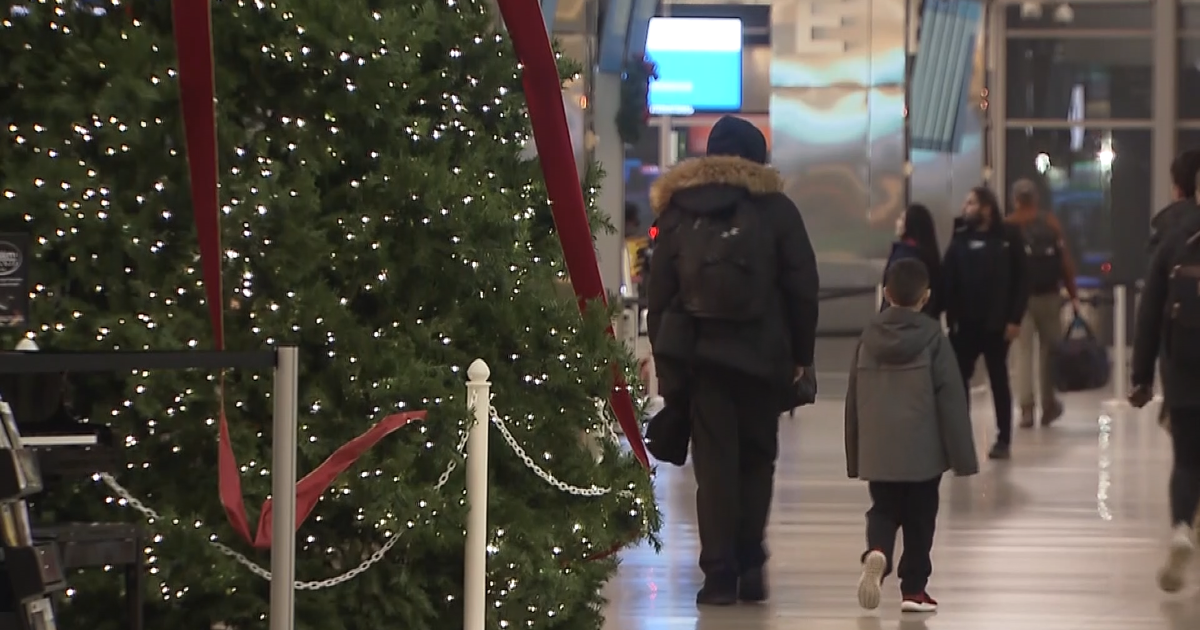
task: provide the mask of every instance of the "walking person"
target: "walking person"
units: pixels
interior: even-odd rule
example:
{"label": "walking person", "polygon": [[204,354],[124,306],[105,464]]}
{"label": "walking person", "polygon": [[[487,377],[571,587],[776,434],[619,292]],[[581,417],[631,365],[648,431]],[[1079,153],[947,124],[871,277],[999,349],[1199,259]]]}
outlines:
{"label": "walking person", "polygon": [[[1172,203],[1160,210],[1151,221],[1152,232],[1148,245],[1151,259],[1164,238],[1175,230],[1188,217],[1196,213],[1197,207],[1196,183],[1200,168],[1200,150],[1192,149],[1181,152],[1173,161],[1170,168],[1173,199]],[[1165,429],[1170,430],[1170,416],[1168,406],[1164,404],[1160,411],[1159,422]],[[1200,514],[1196,521],[1200,529]]]}
{"label": "walking person", "polygon": [[937,321],[922,312],[932,295],[929,275],[923,263],[915,259],[904,259],[891,266],[886,274],[884,292],[890,307],[874,317],[862,335],[851,371],[845,410],[845,439],[848,476],[867,480],[872,504],[867,514],[866,541],[858,590],[859,605],[872,610],[880,605],[882,580],[890,573],[897,532],[902,532],[904,551],[897,570],[902,597],[902,612],[934,612],[938,604],[926,591],[932,570],[931,553],[939,504],[939,487],[943,473],[950,469],[960,476],[977,474],[979,467],[967,399],[954,351]]}
{"label": "walking person", "polygon": [[767,599],[765,538],[778,450],[778,420],[794,382],[812,367],[818,309],[819,282],[815,256],[799,211],[783,193],[782,176],[766,165],[767,148],[764,136],[750,122],[727,115],[715,124],[709,136],[706,157],[683,161],[656,181],[650,193],[659,231],[650,271],[648,328],[659,371],[670,370],[667,403],[690,406],[693,465],[697,483],[697,518],[701,547],[699,563],[706,579],[696,598],[699,605],[729,605],[738,601],[759,602]]}
{"label": "walking person", "polygon": [[1138,310],[1132,367],[1132,392],[1129,403],[1141,408],[1152,398],[1156,364],[1161,352],[1164,405],[1169,411],[1173,463],[1169,483],[1170,522],[1172,529],[1166,560],[1158,574],[1159,587],[1168,593],[1182,590],[1186,571],[1198,544],[1193,524],[1200,506],[1200,211],[1193,210],[1179,215],[1177,222],[1162,237],[1147,271]]}
{"label": "walking person", "polygon": [[1037,185],[1029,179],[1021,179],[1014,183],[1011,192],[1013,211],[1005,220],[1020,231],[1024,240],[1027,261],[1029,296],[1017,343],[1015,362],[1016,391],[1021,414],[1020,427],[1027,428],[1035,427],[1035,361],[1037,366],[1042,426],[1050,425],[1062,416],[1063,407],[1057,396],[1052,365],[1052,348],[1061,341],[1063,334],[1061,317],[1062,305],[1061,290],[1065,288],[1078,317],[1079,303],[1074,263],[1069,253],[1061,224],[1054,215],[1040,210]]}
{"label": "walking person", "polygon": [[955,350],[964,384],[968,391],[978,358],[983,357],[992,391],[997,427],[997,439],[989,453],[990,459],[1007,459],[1011,456],[1012,402],[1007,361],[1009,345],[1019,334],[1028,296],[1024,245],[1019,230],[1004,223],[997,196],[987,187],[975,187],[966,197],[962,217],[955,220],[955,229],[943,263],[945,279],[945,307],[951,342]]}
{"label": "walking person", "polygon": [[[896,225],[897,241],[893,243],[892,249],[884,269],[885,277],[893,265],[900,260],[911,259],[920,260],[926,267],[930,280],[931,296],[921,311],[936,320],[942,315],[943,278],[941,268],[941,250],[938,243],[935,225],[931,211],[923,204],[911,204],[897,220]],[[885,298],[880,310],[889,306]]]}

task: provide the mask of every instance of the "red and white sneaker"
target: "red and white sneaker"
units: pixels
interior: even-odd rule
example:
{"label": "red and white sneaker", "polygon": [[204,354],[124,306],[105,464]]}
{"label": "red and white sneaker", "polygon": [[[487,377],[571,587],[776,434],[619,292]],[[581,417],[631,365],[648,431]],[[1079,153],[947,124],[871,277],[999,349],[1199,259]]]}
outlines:
{"label": "red and white sneaker", "polygon": [[938,605],[937,601],[932,598],[926,593],[922,593],[911,595],[904,595],[901,605],[901,612],[924,613],[929,613],[936,612]]}

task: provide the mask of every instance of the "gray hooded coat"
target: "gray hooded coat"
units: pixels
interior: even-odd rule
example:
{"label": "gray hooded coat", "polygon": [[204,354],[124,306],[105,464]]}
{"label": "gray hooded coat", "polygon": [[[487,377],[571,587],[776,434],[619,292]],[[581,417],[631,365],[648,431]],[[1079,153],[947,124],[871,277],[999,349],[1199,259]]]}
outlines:
{"label": "gray hooded coat", "polygon": [[862,335],[851,371],[845,410],[845,437],[848,476],[871,481],[892,482],[914,482],[932,480],[950,469],[960,476],[977,474],[979,467],[966,391],[953,351],[938,322],[916,311],[902,308],[889,308],[874,317]]}

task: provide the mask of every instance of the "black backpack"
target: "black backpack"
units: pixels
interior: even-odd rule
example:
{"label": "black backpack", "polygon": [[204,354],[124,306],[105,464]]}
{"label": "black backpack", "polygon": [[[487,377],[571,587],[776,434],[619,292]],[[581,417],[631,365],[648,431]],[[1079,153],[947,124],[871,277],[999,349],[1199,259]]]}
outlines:
{"label": "black backpack", "polygon": [[690,213],[682,217],[679,225],[677,267],[680,283],[680,302],[686,312],[698,319],[738,322],[750,322],[762,319],[766,313],[775,281],[774,264],[774,245],[759,209],[748,199],[717,213],[698,215]]}
{"label": "black backpack", "polygon": [[1166,315],[1167,319],[1165,353],[1174,366],[1194,370],[1200,370],[1200,230],[1187,239],[1183,249],[1174,262],[1168,278]]}
{"label": "black backpack", "polygon": [[1030,293],[1035,294],[1055,293],[1059,291],[1063,279],[1061,237],[1044,217],[1040,216],[1025,227],[1023,231],[1027,261],[1028,276]]}

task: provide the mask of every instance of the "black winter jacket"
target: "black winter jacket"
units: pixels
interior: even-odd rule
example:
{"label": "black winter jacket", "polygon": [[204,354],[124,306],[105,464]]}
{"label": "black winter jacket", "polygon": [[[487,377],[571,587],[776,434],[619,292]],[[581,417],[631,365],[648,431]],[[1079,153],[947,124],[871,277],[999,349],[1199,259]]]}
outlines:
{"label": "black winter jacket", "polygon": [[[818,313],[819,278],[815,255],[799,210],[783,193],[783,180],[774,169],[742,158],[727,156],[712,156],[682,161],[654,183],[650,195],[658,229],[648,288],[648,331],[655,357],[671,359],[686,364],[703,363],[727,368],[786,387],[796,366],[812,366]],[[735,205],[747,200],[761,211],[765,227],[774,237],[777,294],[773,297],[769,314],[761,323],[753,324],[691,319],[676,306],[680,283],[677,269],[678,227],[687,217]],[[661,385],[666,366],[658,363]]]}
{"label": "black winter jacket", "polygon": [[1190,214],[1197,210],[1197,206],[1194,201],[1187,199],[1172,202],[1155,215],[1151,221],[1152,232],[1148,244],[1151,257],[1153,257],[1154,252],[1167,236]]}
{"label": "black winter jacket", "polygon": [[987,231],[978,231],[959,218],[955,222],[955,229],[942,266],[944,289],[942,303],[952,335],[961,328],[979,332],[1003,332],[1007,324],[1020,325],[1028,302],[1028,288],[1024,240],[1018,227],[996,220]]}
{"label": "black winter jacket", "polygon": [[1167,324],[1168,283],[1170,274],[1188,240],[1200,230],[1200,209],[1193,206],[1190,214],[1180,214],[1169,228],[1160,232],[1160,242],[1154,251],[1151,263],[1145,277],[1143,290],[1138,306],[1132,365],[1132,384],[1136,387],[1154,385],[1156,359],[1161,355],[1161,373],[1165,408],[1200,408],[1200,373],[1185,371],[1173,364],[1169,355],[1164,352],[1164,330]]}

